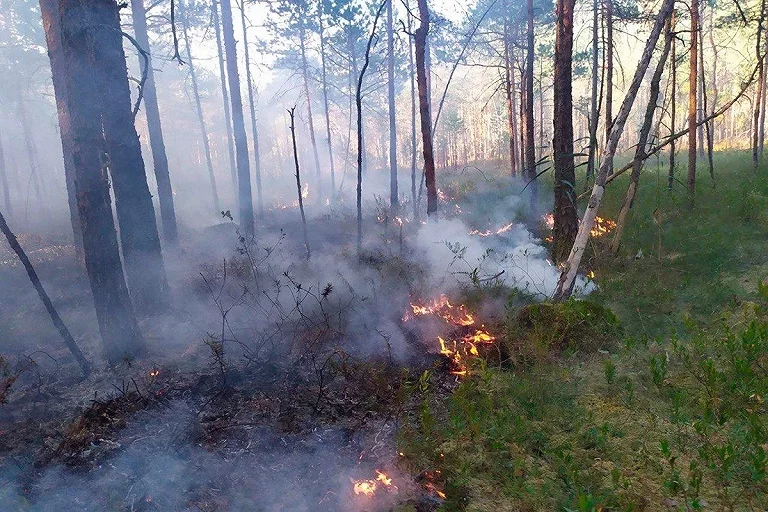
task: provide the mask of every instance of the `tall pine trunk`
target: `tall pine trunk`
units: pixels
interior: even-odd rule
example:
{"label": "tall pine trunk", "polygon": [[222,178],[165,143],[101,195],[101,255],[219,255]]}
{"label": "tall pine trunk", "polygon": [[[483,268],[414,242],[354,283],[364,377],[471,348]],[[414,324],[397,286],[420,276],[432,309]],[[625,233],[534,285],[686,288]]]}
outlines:
{"label": "tall pine trunk", "polygon": [[222,27],[227,67],[227,75],[230,95],[236,152],[239,214],[239,222],[244,235],[249,238],[254,235],[254,216],[251,186],[247,136],[245,129],[236,50],[236,44],[234,36],[232,12],[230,0],[221,0],[221,9]]}
{"label": "tall pine trunk", "polygon": [[554,129],[553,142],[555,182],[554,187],[554,219],[552,256],[555,263],[560,263],[566,259],[575,239],[578,229],[578,217],[576,209],[575,176],[572,114],[573,110],[572,93],[573,18],[574,14],[575,0],[558,0],[556,6],[556,32],[554,62]]}
{"label": "tall pine trunk", "polygon": [[689,57],[688,126],[689,131],[688,136],[688,164],[687,183],[689,196],[692,202],[695,195],[696,165],[697,157],[697,116],[698,110],[697,106],[698,92],[698,45],[699,23],[699,0],[690,0],[690,11],[691,23]]}
{"label": "tall pine trunk", "polygon": [[131,97],[117,3],[110,0],[101,0],[93,17],[101,22],[100,29],[94,31],[93,36],[95,43],[94,50],[97,64],[96,73],[100,90],[96,97],[100,100],[104,135],[108,157],[106,163],[112,180],[122,251],[125,263],[129,289],[137,309],[143,313],[156,312],[168,307],[168,289],[154,207],[148,184],[139,138],[134,125]]}
{"label": "tall pine trunk", "polygon": [[595,169],[597,153],[597,135],[599,119],[599,113],[598,98],[599,94],[598,85],[598,74],[599,40],[598,36],[599,20],[599,0],[593,0],[592,50],[592,66],[591,89],[591,104],[589,122],[589,143],[587,172],[585,184],[592,178]]}
{"label": "tall pine trunk", "polygon": [[530,181],[531,199],[531,203],[532,209],[535,209],[537,193],[536,172],[535,134],[534,115],[534,59],[535,55],[534,36],[534,15],[533,0],[527,0],[527,43],[526,66],[524,77],[525,99],[525,162],[526,178]]}
{"label": "tall pine trunk", "polygon": [[308,118],[307,117],[309,135],[312,148],[317,184],[317,199],[319,205],[322,201],[323,188],[320,163],[315,134],[311,99],[309,83],[309,66],[307,57],[306,38],[306,28],[302,19],[300,30],[301,71],[302,75]]}
{"label": "tall pine trunk", "polygon": [[41,2],[46,31],[53,25],[60,28],[62,66],[51,66],[60,88],[62,114],[68,118],[72,136],[70,149],[74,169],[78,211],[81,221],[85,262],[93,296],[96,313],[106,358],[112,364],[118,364],[144,354],[146,346],[134,314],[123,274],[111,205],[107,172],[102,163],[101,152],[103,145],[100,105],[95,99],[100,95],[99,82],[95,68],[103,64],[97,58],[95,34],[104,20],[98,11],[105,7],[115,14],[108,17],[116,20],[116,4],[110,0],[60,0],[54,3]]}
{"label": "tall pine trunk", "polygon": [[151,150],[159,200],[162,229],[166,243],[172,246],[178,245],[178,231],[168,161],[164,142],[156,88],[147,28],[146,12],[143,0],[131,0],[133,24],[136,39],[140,46],[146,53],[146,59],[139,54],[140,68],[145,79],[143,89],[143,100],[145,108]]}
{"label": "tall pine trunk", "polygon": [[[9,184],[8,180],[5,160],[2,140],[2,136],[0,133],[0,186],[2,187],[3,195],[3,201],[4,208],[8,213],[8,218],[13,219],[13,211],[11,201]],[[75,241],[75,247],[81,246],[81,241],[79,244],[77,238]]]}
{"label": "tall pine trunk", "polygon": [[246,74],[246,81],[248,90],[249,106],[252,129],[254,160],[254,170],[257,192],[257,203],[259,211],[259,215],[263,217],[264,212],[263,203],[260,154],[257,117],[256,114],[256,102],[254,96],[254,88],[251,69],[247,32],[245,9],[246,2],[243,0],[240,7],[243,39],[244,55]]}
{"label": "tall pine trunk", "polygon": [[58,3],[54,0],[41,0],[40,5],[43,21],[49,58],[52,71],[52,80],[57,109],[60,136],[62,144],[62,151],[69,210],[76,257],[77,261],[82,263],[84,259],[82,237],[82,232],[77,204],[77,199],[74,181],[75,177],[74,164],[72,160],[72,133],[70,121],[65,112],[63,103],[66,84],[62,82],[66,75],[66,69],[63,69],[64,61],[62,52],[60,24],[58,13]]}
{"label": "tall pine trunk", "polygon": [[221,35],[221,24],[219,14],[219,8],[221,4],[221,0],[213,0],[211,7],[212,11],[212,21],[216,38],[219,73],[221,85],[222,99],[226,129],[229,163],[234,199],[238,203],[238,189],[237,168],[235,160],[235,155],[234,140],[232,130],[232,119],[225,67],[225,51]]}
{"label": "tall pine trunk", "polygon": [[510,173],[512,177],[516,177],[518,168],[517,153],[516,100],[514,78],[514,69],[511,58],[512,46],[511,36],[509,22],[510,14],[508,1],[505,1],[504,10],[504,57],[505,79],[505,91],[508,121],[509,145]]}
{"label": "tall pine trunk", "polygon": [[[613,122],[613,82],[614,60],[613,19],[613,0],[605,0],[604,8],[605,12],[606,38],[606,44],[604,52],[605,70],[605,99],[606,103],[605,110],[605,139],[607,142]],[[613,175],[613,168],[610,168],[608,173]]]}
{"label": "tall pine trunk", "polygon": [[430,23],[430,14],[427,0],[418,0],[419,16],[421,21],[419,26],[414,33],[415,54],[422,140],[426,186],[427,190],[427,216],[436,217],[437,211],[437,194],[433,145],[427,69],[426,63],[427,41]]}
{"label": "tall pine trunk", "polygon": [[389,128],[389,152],[390,174],[390,204],[394,211],[399,208],[398,188],[397,144],[396,112],[395,109],[395,77],[393,11],[392,0],[387,0],[387,68],[388,90]]}
{"label": "tall pine trunk", "polygon": [[[676,114],[677,92],[677,63],[676,42],[677,38],[673,36],[671,43],[671,67],[669,80],[671,80],[670,123],[670,134],[674,136],[676,128]],[[673,139],[670,143],[668,178],[668,190],[672,190],[675,178],[676,164],[675,160],[676,156],[676,141]],[[671,20],[673,33],[676,25],[676,13],[673,11]]]}
{"label": "tall pine trunk", "polygon": [[320,49],[323,96],[325,116],[326,134],[326,139],[328,150],[330,168],[331,190],[330,199],[332,204],[336,202],[336,185],[335,168],[330,121],[330,114],[328,92],[326,54],[326,42],[324,29],[323,10],[323,0],[318,0],[318,22],[320,42]]}
{"label": "tall pine trunk", "polygon": [[[414,47],[409,38],[409,66],[411,97],[411,193],[414,219],[418,219],[419,207],[416,190],[417,172],[417,122],[416,93],[416,77],[414,57]],[[412,33],[412,15],[408,7],[407,21],[407,29],[408,33]]]}
{"label": "tall pine trunk", "polygon": [[179,12],[181,19],[186,51],[187,63],[189,67],[189,72],[192,85],[197,116],[203,142],[206,164],[210,182],[214,212],[217,216],[221,209],[216,180],[212,162],[211,152],[207,129],[202,109],[196,71],[191,51],[190,39],[188,33],[189,29],[189,25],[183,0],[179,0],[178,3]]}

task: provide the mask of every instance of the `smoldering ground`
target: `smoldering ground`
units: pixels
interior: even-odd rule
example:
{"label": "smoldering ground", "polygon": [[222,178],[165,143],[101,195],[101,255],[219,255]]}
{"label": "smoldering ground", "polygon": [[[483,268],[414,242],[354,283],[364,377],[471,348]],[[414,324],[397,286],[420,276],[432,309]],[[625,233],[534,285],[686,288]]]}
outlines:
{"label": "smoldering ground", "polygon": [[[519,221],[529,201],[514,199],[495,205],[491,214],[447,195],[440,223],[423,223],[406,215],[408,204],[395,213],[376,200],[374,191],[386,192],[387,180],[370,178],[366,196],[363,255],[355,254],[354,215],[343,203],[328,211],[311,205],[309,240],[313,255],[306,259],[297,210],[290,208],[269,213],[256,241],[241,240],[236,224],[226,219],[210,228],[188,230],[179,253],[165,255],[174,297],[171,312],[142,320],[142,329],[150,346],[148,358],[110,370],[102,363],[89,381],[77,382],[77,370],[47,322],[21,269],[3,255],[2,280],[16,295],[3,294],[3,333],[10,370],[27,367],[14,384],[8,404],[0,408],[1,501],[19,509],[44,510],[389,510],[394,503],[435,498],[414,482],[414,469],[398,459],[395,437],[400,416],[408,407],[400,401],[404,369],[415,373],[440,361],[434,333],[404,328],[401,320],[411,301],[455,293],[463,287],[505,283],[541,298],[552,292],[558,273],[548,262],[540,241]],[[87,293],[87,282],[66,249],[60,256],[48,250],[46,239],[35,239],[41,251],[36,260],[43,280],[90,360],[100,361],[96,324]],[[399,490],[384,490],[372,499],[354,494],[352,481],[375,478],[376,470],[385,471]],[[491,302],[481,307],[483,316],[502,315],[504,305]],[[81,422],[96,410],[102,417],[96,425]]]}

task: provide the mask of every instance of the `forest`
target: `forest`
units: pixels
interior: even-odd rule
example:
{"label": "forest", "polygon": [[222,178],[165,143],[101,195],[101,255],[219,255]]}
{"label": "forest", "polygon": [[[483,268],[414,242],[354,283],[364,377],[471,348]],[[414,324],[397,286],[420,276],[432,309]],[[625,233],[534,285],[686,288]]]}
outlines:
{"label": "forest", "polygon": [[563,511],[768,511],[768,163],[765,152],[768,81],[768,1],[759,0],[0,0],[0,511],[282,511],[309,512]]}

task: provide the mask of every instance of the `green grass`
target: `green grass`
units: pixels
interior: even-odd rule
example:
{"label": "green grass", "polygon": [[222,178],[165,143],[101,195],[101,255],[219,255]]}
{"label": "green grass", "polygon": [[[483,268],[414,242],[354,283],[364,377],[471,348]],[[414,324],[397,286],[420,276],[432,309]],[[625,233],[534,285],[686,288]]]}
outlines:
{"label": "green grass", "polygon": [[[624,330],[613,332],[615,344],[600,343],[598,351],[567,351],[523,365],[489,368],[481,365],[450,396],[439,395],[423,382],[418,391],[423,405],[403,429],[400,448],[413,468],[438,470],[448,495],[443,510],[503,511],[534,510],[763,510],[767,507],[768,419],[764,402],[768,388],[768,293],[757,284],[768,277],[768,185],[765,174],[755,174],[747,153],[717,154],[714,190],[705,166],[700,167],[695,207],[691,207],[683,184],[667,191],[666,169],[649,162],[617,256],[608,255],[607,240],[596,243],[590,265],[600,289],[589,298],[614,310]],[[508,328],[505,343],[548,346],[552,332],[542,328],[521,332],[518,326]],[[628,179],[624,175],[609,186],[600,214],[614,219],[623,199]],[[582,321],[584,317],[570,314],[550,321]],[[513,304],[507,320],[520,317]]]}

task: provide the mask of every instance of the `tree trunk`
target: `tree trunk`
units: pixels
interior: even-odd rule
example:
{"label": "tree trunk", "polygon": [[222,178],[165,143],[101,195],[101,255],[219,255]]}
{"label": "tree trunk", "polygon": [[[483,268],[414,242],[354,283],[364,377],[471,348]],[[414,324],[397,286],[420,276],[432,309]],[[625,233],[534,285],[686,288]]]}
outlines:
{"label": "tree trunk", "polygon": [[593,0],[592,52],[591,102],[590,116],[588,161],[585,185],[593,176],[596,163],[597,143],[597,134],[599,119],[599,113],[598,98],[599,94],[598,85],[598,65],[599,47],[598,43],[599,13],[598,5],[600,0]]}
{"label": "tree trunk", "polygon": [[20,260],[26,271],[29,278],[39,297],[43,303],[51,319],[68,348],[80,366],[84,376],[87,377],[90,373],[90,366],[75,341],[70,332],[59,315],[43,286],[31,262],[15,236],[10,229],[2,213],[0,211],[0,230],[5,236],[10,246]]}
{"label": "tree trunk", "polygon": [[554,55],[554,127],[553,144],[555,181],[554,188],[554,221],[552,251],[552,256],[555,263],[560,263],[566,259],[575,239],[578,228],[578,215],[576,209],[575,177],[572,110],[572,68],[574,0],[558,0],[556,6],[556,35]]}
{"label": "tree trunk", "polygon": [[107,17],[116,22],[116,4],[108,0],[59,0],[56,13],[42,8],[43,15],[55,18],[43,23],[47,30],[54,23],[60,27],[62,66],[51,66],[54,73],[66,73],[55,79],[60,85],[62,115],[68,118],[72,136],[71,147],[78,208],[82,229],[85,263],[92,291],[96,313],[106,357],[110,364],[119,364],[143,354],[146,349],[131,304],[123,274],[111,205],[107,173],[101,161],[101,149],[103,145],[100,105],[95,100],[100,94],[96,67],[102,65],[97,56],[98,38],[94,36],[105,19],[98,11],[105,7],[112,14]]}
{"label": "tree trunk", "polygon": [[318,204],[322,204],[322,197],[323,191],[321,170],[315,135],[311,100],[309,84],[309,67],[306,52],[306,38],[304,21],[302,21],[300,32],[300,47],[302,63],[302,72],[304,91],[306,100],[308,129],[313,153],[317,184],[317,198]]}
{"label": "tree trunk", "polygon": [[768,73],[765,68],[768,57],[768,32],[764,32],[763,37],[764,42],[763,57],[763,76],[762,91],[760,105],[760,112],[758,136],[758,162],[762,162],[765,136],[766,99],[768,95],[766,92],[766,87],[768,84]]}
{"label": "tree trunk", "polygon": [[[609,137],[613,122],[613,115],[612,111],[613,103],[613,82],[614,60],[613,17],[613,0],[605,0],[606,45],[604,53],[605,67],[605,98],[606,102],[605,113],[605,140],[607,141]],[[609,170],[609,174],[613,173],[612,166]]]}
{"label": "tree trunk", "polygon": [[214,210],[214,212],[217,216],[221,210],[216,181],[213,167],[210,147],[207,129],[203,114],[200,98],[196,72],[191,52],[190,40],[188,35],[189,25],[183,0],[178,0],[178,4],[186,50],[187,63],[189,67],[189,73],[192,84],[197,116],[203,142],[205,157],[211,188]]}
{"label": "tree trunk", "polygon": [[395,109],[395,79],[393,13],[392,0],[387,0],[387,50],[388,54],[387,61],[388,95],[389,111],[389,150],[390,172],[390,205],[395,212],[399,208],[398,187],[397,144],[396,112]]}
{"label": "tree trunk", "polygon": [[687,184],[690,199],[692,204],[695,196],[696,164],[697,156],[697,111],[698,61],[699,6],[699,0],[691,0],[690,5],[691,26],[690,37],[689,60],[690,63],[689,68],[688,126],[689,130],[688,137],[688,165]]}
{"label": "tree trunk", "polygon": [[[714,171],[713,154],[713,144],[711,126],[711,122],[702,122],[702,120],[708,116],[708,103],[707,86],[705,77],[704,60],[704,40],[703,35],[699,39],[699,59],[702,64],[700,68],[700,79],[701,95],[700,93],[701,104],[699,110],[700,113],[699,120],[700,129],[703,125],[704,131],[707,151],[706,151],[709,173],[713,189],[716,184]],[[701,128],[698,134],[701,135]]]}
{"label": "tree trunk", "polygon": [[303,202],[302,187],[300,174],[300,170],[296,138],[295,129],[295,107],[288,110],[290,117],[290,128],[292,140],[293,155],[296,173],[295,174],[299,207],[301,216],[304,241],[308,259],[310,258],[311,254],[310,246],[308,236],[306,219]]}
{"label": "tree trunk", "polygon": [[[62,53],[60,25],[57,0],[40,0],[40,4],[47,44],[49,59],[51,63],[54,92],[57,108],[60,136],[62,143],[62,150],[68,201],[76,258],[81,264],[84,260],[82,234],[77,204],[77,199],[74,179],[75,173],[72,158],[72,136],[70,121],[66,115],[62,102],[66,84],[61,82],[66,75]],[[10,209],[10,202],[6,205]]]}
{"label": "tree trunk", "polygon": [[[670,127],[670,133],[675,134],[677,93],[677,65],[676,42],[677,38],[673,36],[671,44],[671,68],[670,72],[671,88]],[[675,161],[676,153],[676,144],[673,139],[670,144],[668,179],[668,190],[672,190],[674,184],[676,165]],[[672,24],[673,32],[676,25],[676,15],[673,10],[672,19]]]}
{"label": "tree trunk", "polygon": [[129,287],[137,309],[144,313],[156,312],[168,307],[168,289],[155,213],[141,151],[141,145],[134,124],[131,99],[117,3],[109,0],[101,0],[96,3],[98,10],[93,14],[94,20],[100,20],[100,29],[93,31],[96,72],[99,88],[99,95],[92,97],[100,99],[103,128],[108,158],[106,163],[112,179],[121,244]]}
{"label": "tree trunk", "polygon": [[[12,219],[13,215],[9,185],[7,177],[7,173],[1,134],[0,135],[0,186],[2,186],[3,193],[4,207],[9,213],[9,218]],[[78,241],[75,239],[75,247],[78,247]]]}
{"label": "tree trunk", "polygon": [[514,70],[511,57],[511,37],[509,23],[509,6],[508,1],[505,1],[504,16],[504,55],[505,77],[505,90],[508,119],[509,143],[510,173],[513,178],[517,175],[518,164],[517,157],[516,97],[514,83]]}
{"label": "tree trunk", "polygon": [[437,215],[437,194],[433,148],[431,119],[426,62],[427,39],[430,23],[430,14],[427,0],[418,0],[419,15],[421,22],[414,34],[415,54],[421,128],[427,195],[427,214],[431,217]]}
{"label": "tree trunk", "polygon": [[587,208],[580,224],[576,238],[568,258],[564,265],[553,299],[562,301],[571,295],[580,263],[603,195],[608,174],[625,124],[653,54],[654,49],[666,20],[671,13],[675,0],[664,0],[646,44],[634,76],[617,116],[614,121],[599,170]]}
{"label": "tree trunk", "polygon": [[248,42],[245,9],[245,0],[242,0],[240,6],[245,64],[246,74],[246,81],[248,90],[249,106],[252,129],[254,158],[254,169],[257,192],[257,202],[259,214],[262,218],[264,214],[261,173],[260,168],[260,152],[259,145],[258,128],[256,112],[256,103],[254,99],[254,89],[251,68]]}
{"label": "tree trunk", "polygon": [[157,184],[161,220],[165,241],[172,246],[178,246],[178,233],[168,161],[163,136],[153,69],[147,29],[146,11],[143,0],[131,0],[133,24],[136,40],[141,48],[146,52],[146,61],[141,54],[139,59],[142,76],[146,76],[143,88],[143,99],[145,108],[149,138],[153,161],[154,172]]}
{"label": "tree trunk", "polygon": [[244,235],[248,238],[254,237],[254,216],[251,186],[247,136],[245,129],[236,50],[236,44],[234,36],[232,12],[230,0],[221,0],[222,16],[222,25],[227,67],[227,74],[231,102],[237,165],[239,216],[240,225]]}
{"label": "tree trunk", "polygon": [[534,55],[535,50],[534,41],[534,15],[533,0],[527,0],[527,46],[525,80],[525,159],[526,177],[530,183],[531,205],[532,209],[536,209],[537,186],[536,181],[535,127],[534,124]]}
{"label": "tree trunk", "polygon": [[[416,82],[414,56],[414,48],[409,38],[409,65],[411,96],[411,192],[413,207],[413,217],[415,221],[419,216],[419,206],[416,193],[417,161],[417,127],[416,115],[417,111],[416,106]],[[408,4],[407,25],[408,34],[412,33],[412,18],[409,5]]]}
{"label": "tree trunk", "polygon": [[26,107],[20,89],[18,90],[18,114],[22,125],[22,129],[26,152],[30,167],[30,179],[34,189],[38,207],[45,212],[47,209],[47,202],[44,198],[42,187],[42,178],[40,174],[40,168],[39,161],[27,115]]}
{"label": "tree trunk", "polygon": [[320,43],[320,50],[322,77],[322,84],[325,115],[326,133],[330,167],[331,189],[330,199],[332,204],[335,204],[336,198],[335,162],[334,161],[331,130],[330,123],[330,115],[328,95],[326,60],[326,44],[323,21],[323,0],[318,0],[318,20]]}
{"label": "tree trunk", "polygon": [[217,46],[217,52],[223,104],[226,129],[230,172],[235,203],[239,202],[237,171],[235,156],[234,140],[232,130],[232,118],[230,108],[230,103],[225,66],[225,50],[222,42],[221,31],[221,24],[219,16],[219,6],[222,0],[213,0],[211,7],[212,11],[212,22],[214,26]]}
{"label": "tree trunk", "polygon": [[611,246],[611,250],[614,254],[618,252],[628,213],[634,202],[642,169],[646,158],[646,147],[652,127],[654,114],[657,108],[660,92],[660,83],[661,79],[674,35],[672,29],[672,21],[670,17],[665,28],[665,39],[663,51],[660,57],[651,80],[649,98],[639,136],[632,165],[632,172],[630,178],[630,182],[626,196],[617,219]]}

